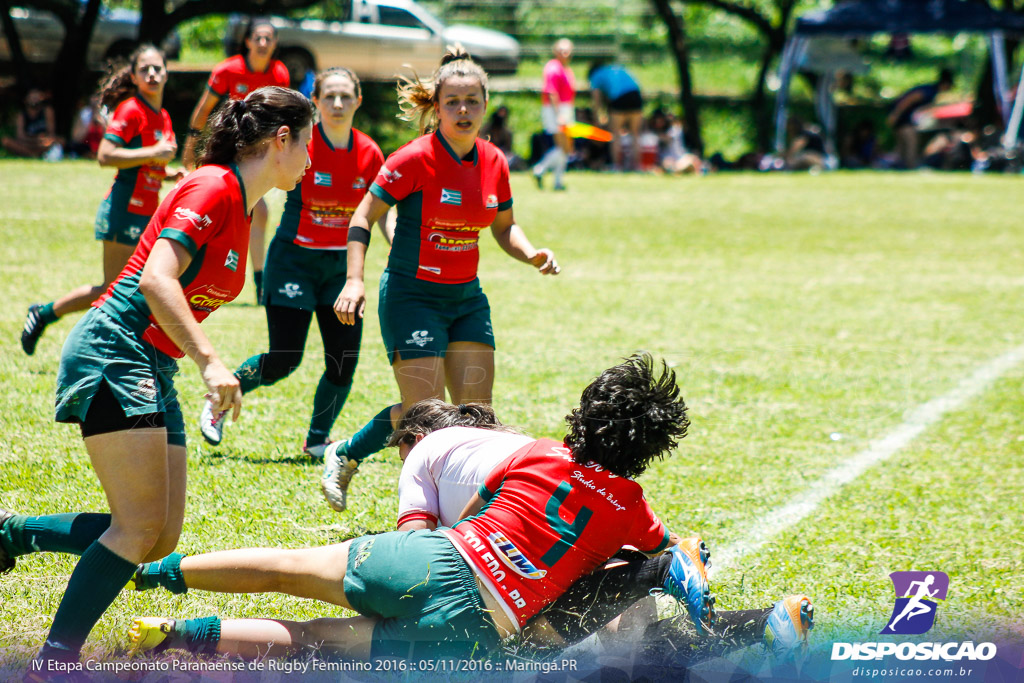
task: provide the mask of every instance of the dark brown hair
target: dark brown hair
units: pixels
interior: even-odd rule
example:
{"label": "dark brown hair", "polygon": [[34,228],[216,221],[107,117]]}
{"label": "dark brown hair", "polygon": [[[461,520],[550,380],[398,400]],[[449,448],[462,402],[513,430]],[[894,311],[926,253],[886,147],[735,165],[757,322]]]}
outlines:
{"label": "dark brown hair", "polygon": [[579,406],[566,417],[569,429],[565,442],[572,452],[574,461],[583,464],[593,462],[620,476],[633,478],[641,474],[654,458],[659,458],[677,445],[677,440],[686,436],[689,423],[686,406],[676,382],[676,375],[662,360],[660,375],[656,370],[652,356],[646,353],[632,355],[622,363],[606,370],[583,390]]}
{"label": "dark brown hair", "polygon": [[440,429],[456,426],[471,427],[514,433],[520,433],[515,429],[504,425],[498,420],[492,407],[488,404],[476,403],[453,405],[439,399],[431,398],[414,403],[400,420],[387,445],[397,446],[403,443],[411,445],[415,443],[417,436],[424,436]]}
{"label": "dark brown hair", "polygon": [[166,69],[166,57],[162,51],[150,43],[146,43],[141,45],[132,52],[127,61],[119,60],[111,65],[107,75],[100,85],[100,91],[101,104],[112,112],[123,101],[136,95],[138,91],[136,84],[132,81],[131,77],[137,67],[138,61],[142,54],[151,51],[158,53]]}
{"label": "dark brown hair", "polygon": [[227,165],[258,152],[264,141],[274,136],[282,126],[289,126],[293,140],[313,120],[314,110],[312,103],[304,96],[296,91],[276,86],[268,86],[252,91],[244,100],[229,100],[217,109],[203,143],[203,149],[198,165],[213,164]]}
{"label": "dark brown hair", "polygon": [[360,80],[356,74],[351,70],[345,67],[331,67],[317,74],[312,92],[312,97],[319,99],[321,90],[322,83],[328,78],[335,75],[341,75],[349,78],[354,85],[357,98],[362,96]]}

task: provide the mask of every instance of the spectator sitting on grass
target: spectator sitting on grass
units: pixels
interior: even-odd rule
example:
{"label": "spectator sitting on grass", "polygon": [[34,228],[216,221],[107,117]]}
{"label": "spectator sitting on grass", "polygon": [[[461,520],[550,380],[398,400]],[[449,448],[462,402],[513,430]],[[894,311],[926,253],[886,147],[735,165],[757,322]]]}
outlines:
{"label": "spectator sitting on grass", "polygon": [[873,167],[877,161],[878,153],[877,137],[874,124],[871,120],[865,119],[858,122],[851,131],[844,136],[841,147],[842,167],[856,169],[869,168]]}
{"label": "spectator sitting on grass", "polygon": [[496,109],[481,130],[480,136],[488,140],[503,152],[511,170],[521,170],[525,168],[523,160],[516,156],[513,150],[513,133],[508,126],[509,108],[503,105]]}
{"label": "spectator sitting on grass", "polygon": [[3,148],[15,156],[33,158],[43,157],[59,159],[62,155],[62,139],[56,135],[55,117],[53,108],[47,101],[47,94],[37,88],[30,88],[27,93],[23,105],[16,118],[16,137],[3,137],[2,142]]}
{"label": "spectator sitting on grass", "polygon": [[824,141],[817,127],[806,124],[799,118],[791,115],[787,123],[787,136],[789,143],[784,155],[784,169],[789,170],[822,170],[826,163]]}
{"label": "spectator sitting on grass", "polygon": [[102,112],[100,100],[98,95],[94,95],[80,107],[74,122],[68,151],[72,156],[93,160],[97,158],[98,150],[106,129],[107,121]]}
{"label": "spectator sitting on grass", "polygon": [[680,121],[671,113],[659,108],[652,113],[648,121],[647,128],[658,136],[658,164],[665,172],[675,174],[696,174],[702,172],[704,164],[700,156],[690,152],[686,145],[683,127]]}
{"label": "spectator sitting on grass", "polygon": [[932,103],[939,94],[951,90],[953,83],[953,75],[950,69],[941,69],[937,82],[916,86],[899,97],[888,116],[887,121],[893,130],[896,141],[896,153],[903,168],[910,170],[916,168],[919,162],[917,130],[914,120],[914,114],[920,109]]}

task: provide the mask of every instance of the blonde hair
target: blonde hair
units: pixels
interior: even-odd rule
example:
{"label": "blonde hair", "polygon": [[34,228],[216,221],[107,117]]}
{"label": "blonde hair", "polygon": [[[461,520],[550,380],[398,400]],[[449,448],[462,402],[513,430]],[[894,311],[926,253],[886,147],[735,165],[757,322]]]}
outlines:
{"label": "blonde hair", "polygon": [[420,80],[414,70],[412,78],[402,76],[397,86],[399,108],[403,111],[398,117],[409,122],[417,121],[421,135],[436,128],[438,122],[435,108],[443,82],[453,77],[470,77],[478,79],[483,90],[485,101],[488,96],[488,77],[484,70],[461,45],[449,46],[431,80],[426,83]]}

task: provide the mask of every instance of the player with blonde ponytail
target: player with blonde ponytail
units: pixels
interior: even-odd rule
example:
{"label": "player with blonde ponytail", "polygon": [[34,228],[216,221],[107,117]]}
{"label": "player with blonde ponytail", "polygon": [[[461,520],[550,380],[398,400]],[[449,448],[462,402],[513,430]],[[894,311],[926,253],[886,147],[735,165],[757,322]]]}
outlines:
{"label": "player with blonde ponytail", "polygon": [[382,218],[391,206],[397,206],[397,224],[386,270],[380,280],[379,317],[384,344],[400,391],[401,403],[384,408],[354,436],[326,448],[322,490],[333,510],[345,510],[348,484],[361,459],[383,448],[402,413],[419,400],[449,396],[452,403],[492,402],[495,342],[488,300],[477,279],[479,233],[488,226],[502,249],[515,259],[533,265],[542,274],[558,274],[559,268],[551,250],[534,248],[514,219],[507,161],[499,149],[479,136],[488,101],[488,74],[459,46],[449,49],[431,80],[405,79],[397,88],[404,119],[418,122],[422,135],[390,156],[349,222],[347,281],[336,306],[339,319],[350,326],[362,318],[366,302],[363,275],[371,223]]}

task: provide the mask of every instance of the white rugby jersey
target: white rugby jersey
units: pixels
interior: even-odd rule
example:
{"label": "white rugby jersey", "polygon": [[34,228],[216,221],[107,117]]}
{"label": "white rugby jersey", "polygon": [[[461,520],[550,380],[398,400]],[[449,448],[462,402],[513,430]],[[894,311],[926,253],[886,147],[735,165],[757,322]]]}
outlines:
{"label": "white rugby jersey", "polygon": [[440,526],[449,527],[458,521],[460,514],[492,469],[522,447],[534,441],[533,437],[493,430],[465,427],[450,427],[429,434],[413,447],[404,464],[400,475],[398,525],[410,520],[421,519],[431,521]]}

